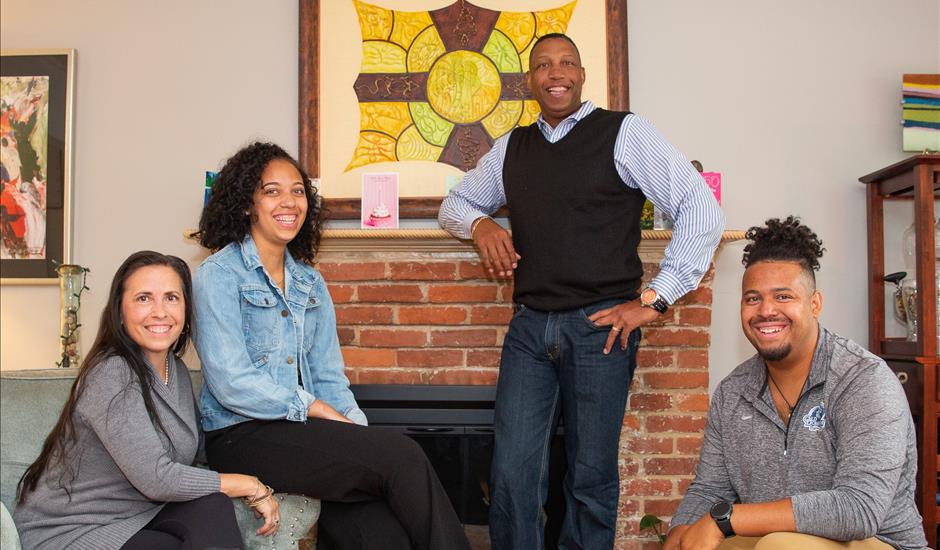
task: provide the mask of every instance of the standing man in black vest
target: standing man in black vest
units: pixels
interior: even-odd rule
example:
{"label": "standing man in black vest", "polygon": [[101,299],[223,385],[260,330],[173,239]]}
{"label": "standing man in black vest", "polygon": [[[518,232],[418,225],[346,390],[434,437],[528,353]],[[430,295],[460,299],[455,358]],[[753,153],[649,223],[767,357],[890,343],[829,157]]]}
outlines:
{"label": "standing man in black vest", "polygon": [[[713,196],[693,166],[645,120],[630,113],[606,111],[580,99],[585,74],[576,45],[564,34],[540,36],[531,50],[527,83],[542,112],[537,122],[504,135],[442,203],[439,223],[458,238],[471,238],[477,246],[485,269],[498,278],[514,277],[515,312],[503,345],[497,393],[493,471],[490,487],[490,532],[494,550],[533,550],[543,548],[543,507],[546,496],[549,446],[560,416],[564,421],[568,468],[564,484],[566,511],[558,547],[597,550],[613,547],[619,494],[618,443],[640,337],[639,328],[662,315],[675,300],[698,286],[720,239],[724,218]],[[676,225],[658,276],[640,293],[643,266],[637,252],[642,207],[646,198],[672,215]],[[505,204],[509,206],[512,235],[487,216]]]}

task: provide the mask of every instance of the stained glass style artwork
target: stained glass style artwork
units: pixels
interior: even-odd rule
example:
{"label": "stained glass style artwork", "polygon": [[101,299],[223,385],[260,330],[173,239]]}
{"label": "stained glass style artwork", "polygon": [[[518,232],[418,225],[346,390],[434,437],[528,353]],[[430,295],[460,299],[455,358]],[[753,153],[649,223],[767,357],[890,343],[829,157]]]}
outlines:
{"label": "stained glass style artwork", "polygon": [[539,36],[555,32],[565,32],[577,1],[559,7],[538,12],[503,12],[482,8],[461,0],[441,9],[422,12],[397,11],[354,0],[362,36],[362,65],[354,86],[360,109],[360,129],[357,143],[346,171],[373,163],[393,161],[438,161],[467,172],[491,147],[494,140],[516,127],[531,124],[539,115],[539,105],[530,98],[525,79],[531,47]]}

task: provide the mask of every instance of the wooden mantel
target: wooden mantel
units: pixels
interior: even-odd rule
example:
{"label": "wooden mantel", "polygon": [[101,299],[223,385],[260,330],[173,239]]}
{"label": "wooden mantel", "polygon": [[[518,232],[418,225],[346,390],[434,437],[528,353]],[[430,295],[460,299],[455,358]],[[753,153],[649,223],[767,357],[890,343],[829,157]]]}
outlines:
{"label": "wooden mantel", "polygon": [[[474,249],[472,242],[455,238],[443,229],[327,229],[323,231],[321,251],[331,251],[376,249],[386,251],[409,251],[418,252],[435,251],[439,252],[448,251],[460,252]],[[672,230],[641,230],[640,254],[664,249],[672,237]],[[738,230],[723,231],[721,239],[722,244],[744,239],[746,232]]]}

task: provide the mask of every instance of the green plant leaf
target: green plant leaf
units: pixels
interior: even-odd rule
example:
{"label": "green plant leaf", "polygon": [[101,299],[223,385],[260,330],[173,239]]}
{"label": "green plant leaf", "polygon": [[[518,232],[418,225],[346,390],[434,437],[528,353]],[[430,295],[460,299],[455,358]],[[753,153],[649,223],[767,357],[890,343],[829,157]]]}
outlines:
{"label": "green plant leaf", "polygon": [[641,518],[639,526],[641,530],[645,530],[652,529],[659,525],[663,523],[662,520],[655,515],[651,514],[647,514]]}

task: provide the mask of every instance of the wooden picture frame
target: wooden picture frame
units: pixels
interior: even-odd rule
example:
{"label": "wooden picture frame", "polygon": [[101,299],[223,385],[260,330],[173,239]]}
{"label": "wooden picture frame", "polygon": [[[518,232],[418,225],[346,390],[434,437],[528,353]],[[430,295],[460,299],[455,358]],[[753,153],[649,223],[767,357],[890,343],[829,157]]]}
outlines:
{"label": "wooden picture frame", "polygon": [[0,285],[58,284],[57,266],[71,262],[72,144],[72,119],[74,95],[74,67],[75,51],[71,49],[43,50],[5,50],[0,52],[3,99],[0,105],[0,144],[3,148],[3,167],[0,171],[2,189],[0,215],[2,246],[0,250]]}
{"label": "wooden picture frame", "polygon": [[[319,143],[320,121],[319,73],[320,59],[320,0],[299,0],[299,159],[311,178],[317,178],[320,174],[320,158]],[[606,51],[608,107],[612,110],[627,111],[629,107],[627,21],[627,0],[604,0],[606,9]],[[426,218],[435,219],[443,197],[413,197],[400,199],[400,218]],[[351,198],[328,198],[323,201],[332,219],[360,219],[360,198]]]}

